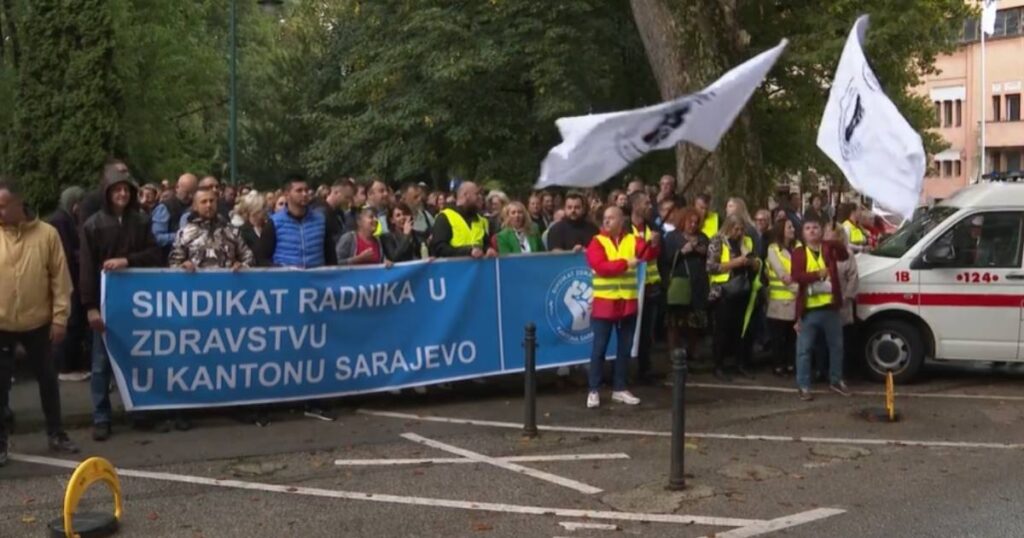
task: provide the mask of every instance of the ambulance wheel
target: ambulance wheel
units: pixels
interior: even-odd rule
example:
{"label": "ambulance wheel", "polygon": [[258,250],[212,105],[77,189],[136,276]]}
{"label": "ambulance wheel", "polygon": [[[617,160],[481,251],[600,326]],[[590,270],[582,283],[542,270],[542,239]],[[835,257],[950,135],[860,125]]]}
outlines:
{"label": "ambulance wheel", "polygon": [[895,383],[905,383],[915,379],[924,362],[925,348],[919,329],[911,323],[900,320],[883,320],[871,324],[864,335],[864,358],[868,377],[876,381],[884,382],[887,372],[892,371]]}

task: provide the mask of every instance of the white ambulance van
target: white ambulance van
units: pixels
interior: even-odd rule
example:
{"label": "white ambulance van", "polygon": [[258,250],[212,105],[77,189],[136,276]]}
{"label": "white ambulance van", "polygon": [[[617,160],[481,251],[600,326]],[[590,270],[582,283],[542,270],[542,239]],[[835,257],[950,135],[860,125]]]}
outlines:
{"label": "white ambulance van", "polygon": [[991,361],[1024,361],[1024,263],[1022,259],[1022,229],[1024,225],[1024,182],[983,182],[965,188],[906,223],[872,252],[857,256],[860,284],[857,300],[857,314],[862,323],[861,339],[868,375],[881,380],[890,370],[897,382],[911,381],[920,371],[926,360]]}

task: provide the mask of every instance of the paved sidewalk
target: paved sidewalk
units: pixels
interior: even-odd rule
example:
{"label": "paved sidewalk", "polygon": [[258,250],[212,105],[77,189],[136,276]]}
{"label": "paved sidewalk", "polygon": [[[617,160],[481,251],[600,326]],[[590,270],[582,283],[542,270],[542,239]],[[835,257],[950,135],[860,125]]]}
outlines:
{"label": "paved sidewalk", "polygon": [[[35,432],[45,429],[45,418],[41,407],[37,384],[34,378],[30,375],[17,378],[10,392],[10,406],[15,415],[15,433]],[[65,429],[71,429],[89,426],[91,422],[91,413],[92,407],[89,381],[82,382],[60,382],[62,412]],[[120,401],[116,389],[111,397],[116,414],[121,411]]]}

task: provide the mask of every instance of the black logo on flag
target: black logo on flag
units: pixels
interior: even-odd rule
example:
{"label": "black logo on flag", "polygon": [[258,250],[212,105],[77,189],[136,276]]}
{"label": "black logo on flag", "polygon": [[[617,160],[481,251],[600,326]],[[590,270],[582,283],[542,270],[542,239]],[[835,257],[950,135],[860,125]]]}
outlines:
{"label": "black logo on flag", "polygon": [[677,130],[684,126],[688,115],[693,111],[694,106],[705,104],[715,97],[715,92],[702,92],[691,96],[665,112],[656,126],[640,136],[619,132],[617,136],[616,145],[619,156],[627,163],[633,162],[652,150],[668,138]]}
{"label": "black logo on flag", "polygon": [[843,159],[847,161],[858,159],[864,149],[858,138],[858,128],[862,126],[866,113],[859,90],[852,79],[848,85],[846,91],[840,101],[839,144]]}

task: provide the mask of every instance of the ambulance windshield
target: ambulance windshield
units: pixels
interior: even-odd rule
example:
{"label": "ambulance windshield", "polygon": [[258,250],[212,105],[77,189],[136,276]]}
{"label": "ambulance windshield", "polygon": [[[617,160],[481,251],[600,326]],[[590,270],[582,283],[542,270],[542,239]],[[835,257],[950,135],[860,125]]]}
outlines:
{"label": "ambulance windshield", "polygon": [[960,208],[948,206],[936,206],[917,214],[912,220],[905,223],[895,233],[884,240],[871,253],[876,256],[895,258],[899,258],[916,245],[924,236],[950,216],[957,212]]}

